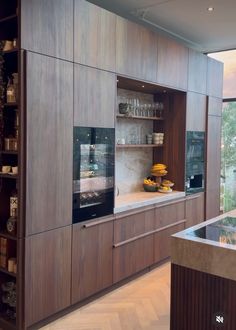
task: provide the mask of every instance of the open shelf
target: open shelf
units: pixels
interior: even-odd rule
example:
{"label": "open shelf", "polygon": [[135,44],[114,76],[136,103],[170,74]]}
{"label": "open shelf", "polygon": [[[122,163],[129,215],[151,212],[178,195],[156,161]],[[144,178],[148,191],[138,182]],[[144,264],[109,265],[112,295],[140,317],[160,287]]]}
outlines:
{"label": "open shelf", "polygon": [[16,321],[11,320],[6,318],[6,317],[1,314],[0,315],[0,328],[6,330],[12,330],[16,329]]}
{"label": "open shelf", "polygon": [[15,179],[19,178],[18,177],[18,175],[14,174],[0,173],[0,178]]}
{"label": "open shelf", "polygon": [[118,118],[133,119],[149,120],[160,121],[164,120],[164,118],[160,117],[153,117],[137,116],[132,116],[134,115],[130,116],[121,114],[117,114],[116,117]]}
{"label": "open shelf", "polygon": [[5,155],[3,154],[8,155],[18,155],[18,151],[6,151],[2,150],[4,151],[0,151],[0,154],[2,154]]}
{"label": "open shelf", "polygon": [[160,145],[154,144],[117,144],[116,147],[119,148],[141,148],[139,147],[144,148],[159,148],[164,146],[164,144]]}
{"label": "open shelf", "polygon": [[18,107],[18,103],[13,102],[15,103],[6,103],[5,102],[4,107]]}
{"label": "open shelf", "polygon": [[6,232],[0,231],[0,237],[2,237],[13,240],[17,240],[17,237],[9,234]]}
{"label": "open shelf", "polygon": [[3,51],[4,56],[5,55],[10,54],[17,53],[19,49],[17,47],[10,50],[6,51]]}
{"label": "open shelf", "polygon": [[17,19],[17,15],[15,14],[8,16],[0,19],[0,24],[3,23],[13,20]]}
{"label": "open shelf", "polygon": [[10,272],[6,269],[1,267],[0,268],[0,272],[4,273],[11,276],[16,277],[17,274]]}

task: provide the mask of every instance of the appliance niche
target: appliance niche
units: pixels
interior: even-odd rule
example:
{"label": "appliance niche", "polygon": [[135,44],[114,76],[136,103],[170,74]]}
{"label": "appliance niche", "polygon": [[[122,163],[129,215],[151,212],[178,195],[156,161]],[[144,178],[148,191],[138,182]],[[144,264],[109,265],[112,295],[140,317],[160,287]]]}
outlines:
{"label": "appliance niche", "polygon": [[114,159],[115,137],[114,128],[74,127],[73,138],[73,223],[76,223],[108,215],[113,213],[114,205]]}

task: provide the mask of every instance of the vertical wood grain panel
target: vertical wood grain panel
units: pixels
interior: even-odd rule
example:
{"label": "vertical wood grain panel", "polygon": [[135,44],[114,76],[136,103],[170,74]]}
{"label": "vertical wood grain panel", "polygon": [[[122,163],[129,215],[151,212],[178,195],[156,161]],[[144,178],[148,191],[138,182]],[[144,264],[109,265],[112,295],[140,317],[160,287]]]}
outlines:
{"label": "vertical wood grain panel", "polygon": [[22,48],[43,54],[52,56],[72,61],[73,59],[73,0],[21,0],[21,46]]}
{"label": "vertical wood grain panel", "polygon": [[83,228],[83,225],[79,224],[73,225],[72,261],[72,303],[75,303],[84,299],[102,290],[103,289],[112,285],[112,257],[113,235],[113,221],[112,221],[86,228]]}
{"label": "vertical wood grain panel", "polygon": [[74,126],[102,127],[113,128],[114,126],[115,100],[116,98],[116,78],[115,74],[75,64],[74,67]]}
{"label": "vertical wood grain panel", "polygon": [[206,95],[196,93],[192,92],[188,92],[187,95],[187,110],[186,108],[187,113],[186,126],[186,130],[191,131],[204,131],[205,133],[206,127],[206,118],[207,104]]}
{"label": "vertical wood grain panel", "polygon": [[116,31],[117,31],[116,38],[117,45],[116,46],[116,63],[117,73],[126,75],[144,80],[155,82],[157,78],[157,37],[155,33],[149,30],[144,27],[139,25],[117,16]]}
{"label": "vertical wood grain panel", "polygon": [[211,96],[222,98],[223,90],[223,63],[216,60],[212,58],[208,57],[208,61],[207,80],[207,94]]}
{"label": "vertical wood grain panel", "polygon": [[185,219],[185,202],[181,201],[183,202],[177,202],[168,206],[158,207],[155,210],[155,229],[161,228],[174,223]]}
{"label": "vertical wood grain panel", "polygon": [[25,263],[25,321],[27,326],[31,325],[69,306],[70,304],[71,267],[71,226],[66,227],[28,237],[25,242],[26,246]]}
{"label": "vertical wood grain panel", "polygon": [[27,147],[26,184],[26,235],[44,231],[66,225],[71,223],[72,215],[72,152],[73,122],[73,64],[44,56],[28,52],[27,55]]}
{"label": "vertical wood grain panel", "polygon": [[[236,316],[235,312],[236,306],[235,300],[236,290],[236,282],[234,281],[223,278],[173,264],[171,266],[171,316],[170,329],[173,330],[197,330],[201,329],[214,330],[220,328],[227,330],[231,330],[234,329],[236,322]],[[217,327],[214,322],[214,315],[220,312],[225,314],[225,324],[221,327]]]}
{"label": "vertical wood grain panel", "polygon": [[219,215],[220,209],[220,181],[221,159],[221,117],[215,116],[208,116],[207,135],[207,153],[206,176],[206,219],[209,219]]}
{"label": "vertical wood grain panel", "polygon": [[209,97],[208,98],[208,115],[222,116],[222,109],[223,105],[222,100],[221,98]]}
{"label": "vertical wood grain panel", "polygon": [[198,92],[204,94],[206,94],[207,77],[207,56],[195,51],[191,49],[189,49],[189,56],[188,77],[188,89],[189,91]]}
{"label": "vertical wood grain panel", "polygon": [[74,61],[78,63],[87,65],[102,69],[109,70],[115,72],[116,58],[116,15],[112,13],[83,0],[75,0],[75,9],[74,16],[75,14],[74,27]]}
{"label": "vertical wood grain panel", "polygon": [[158,73],[157,82],[165,85],[186,90],[187,89],[188,71],[188,49],[175,41],[171,39],[166,37],[158,36]]}

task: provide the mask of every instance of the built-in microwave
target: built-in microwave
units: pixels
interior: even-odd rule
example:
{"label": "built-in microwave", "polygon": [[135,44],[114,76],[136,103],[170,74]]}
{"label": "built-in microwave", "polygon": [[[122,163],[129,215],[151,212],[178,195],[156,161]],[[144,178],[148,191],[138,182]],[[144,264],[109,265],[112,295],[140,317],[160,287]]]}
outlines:
{"label": "built-in microwave", "polygon": [[81,222],[87,220],[108,215],[113,213],[114,205],[114,161],[115,135],[114,128],[77,127],[74,127],[73,146],[73,223]]}

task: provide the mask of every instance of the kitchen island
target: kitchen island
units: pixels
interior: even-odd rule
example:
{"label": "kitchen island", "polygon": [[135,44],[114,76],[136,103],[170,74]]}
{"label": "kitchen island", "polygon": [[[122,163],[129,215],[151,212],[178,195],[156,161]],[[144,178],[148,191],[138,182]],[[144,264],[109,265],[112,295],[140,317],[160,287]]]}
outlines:
{"label": "kitchen island", "polygon": [[215,329],[220,326],[230,330],[236,328],[236,316],[235,312],[236,308],[236,210],[234,210],[195,226],[187,229],[176,234],[171,237],[171,329],[192,330],[206,330]]}

